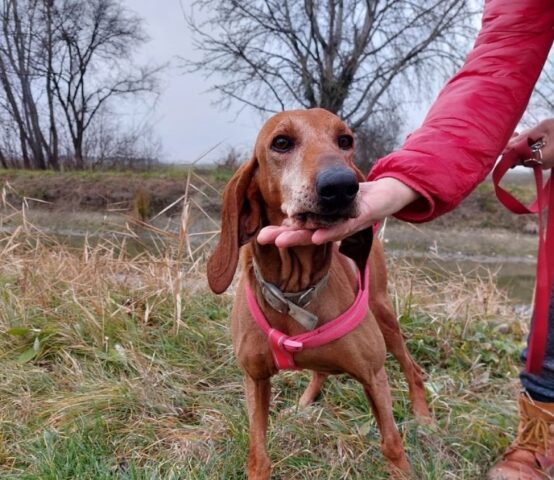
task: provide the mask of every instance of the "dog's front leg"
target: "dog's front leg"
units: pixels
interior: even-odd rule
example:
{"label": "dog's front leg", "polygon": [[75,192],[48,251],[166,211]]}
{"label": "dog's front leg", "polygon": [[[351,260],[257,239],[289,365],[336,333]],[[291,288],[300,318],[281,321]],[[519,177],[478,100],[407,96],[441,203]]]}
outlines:
{"label": "dog's front leg", "polygon": [[381,435],[381,450],[389,463],[391,474],[393,478],[406,478],[405,474],[410,472],[410,467],[403,449],[402,440],[394,420],[392,412],[392,401],[387,376],[383,367],[376,374],[370,375],[367,381],[362,381],[366,395],[369,401],[375,416]]}
{"label": "dog's front leg", "polygon": [[248,480],[266,480],[270,478],[271,466],[267,451],[267,434],[269,406],[271,391],[271,384],[269,378],[258,380],[246,375],[245,380],[247,405],[249,420],[249,443],[248,476]]}

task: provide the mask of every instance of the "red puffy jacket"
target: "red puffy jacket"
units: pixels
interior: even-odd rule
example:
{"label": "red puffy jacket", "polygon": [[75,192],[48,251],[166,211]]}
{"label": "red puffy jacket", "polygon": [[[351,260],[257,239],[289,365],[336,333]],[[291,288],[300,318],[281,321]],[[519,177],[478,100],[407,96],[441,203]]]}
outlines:
{"label": "red puffy jacket", "polygon": [[431,108],[421,127],[411,134],[401,149],[379,160],[369,174],[369,181],[384,177],[397,178],[421,194],[422,198],[399,212],[396,216],[404,220],[416,222],[428,221],[454,208],[486,177],[509,139],[525,109],[554,39],[554,0],[487,0],[485,4],[482,28],[474,46],[461,70],[446,84]]}

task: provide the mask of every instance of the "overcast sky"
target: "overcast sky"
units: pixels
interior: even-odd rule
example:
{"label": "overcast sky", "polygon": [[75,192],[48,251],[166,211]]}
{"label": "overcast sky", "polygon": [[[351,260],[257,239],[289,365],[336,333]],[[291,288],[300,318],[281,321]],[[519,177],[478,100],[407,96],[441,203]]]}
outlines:
{"label": "overcast sky", "polygon": [[[195,55],[183,16],[183,8],[189,12],[192,0],[122,0],[144,20],[146,30],[151,40],[143,49],[137,60],[142,63],[151,62],[158,64],[169,62],[172,66],[162,75],[163,91],[149,119],[154,126],[154,135],[162,141],[162,160],[177,163],[191,163],[221,142],[220,146],[203,159],[208,162],[221,158],[232,146],[243,152],[250,151],[262,122],[260,115],[246,109],[237,115],[239,105],[229,111],[220,109],[213,105],[216,95],[206,93],[210,85],[200,74],[186,75],[178,68],[179,62],[178,57],[190,58]],[[421,122],[436,92],[418,106],[413,104],[405,127],[406,133],[416,128]],[[142,122],[145,114],[135,113],[136,118],[132,119],[133,125]]]}
{"label": "overcast sky", "polygon": [[[178,68],[179,62],[178,57],[190,57],[194,55],[191,45],[191,38],[184,22],[180,0],[125,0],[128,7],[144,18],[146,30],[151,40],[144,48],[137,60],[141,62],[152,62],[156,64],[171,62],[172,66],[162,76],[163,90],[155,109],[151,114],[156,134],[162,142],[162,157],[166,161],[190,163],[221,141],[223,144],[207,158],[214,160],[232,146],[245,150],[252,145],[261,122],[260,117],[250,111],[244,112],[237,117],[238,108],[233,111],[223,111],[212,104],[216,97],[212,94],[205,93],[209,86],[200,74],[186,75]],[[184,9],[190,9],[191,0],[181,0]],[[135,123],[139,123],[141,119],[135,119]]]}
{"label": "overcast sky", "polygon": [[[244,152],[250,151],[262,121],[260,115],[246,108],[238,115],[240,106],[236,105],[235,110],[222,110],[213,104],[217,97],[212,93],[207,93],[211,84],[200,74],[185,74],[179,68],[179,57],[194,58],[196,54],[192,48],[191,36],[187,29],[182,10],[190,11],[192,0],[124,0],[128,6],[144,19],[146,31],[150,37],[150,41],[143,49],[136,61],[158,64],[170,62],[172,66],[162,75],[163,89],[155,109],[150,116],[156,135],[162,142],[162,159],[171,162],[190,163],[222,141],[222,145],[206,157],[207,162],[221,158],[232,146]],[[432,96],[420,106],[412,105],[409,119],[406,126],[406,133],[417,127],[425,114],[431,101]],[[139,123],[142,116],[136,113],[133,123]]]}

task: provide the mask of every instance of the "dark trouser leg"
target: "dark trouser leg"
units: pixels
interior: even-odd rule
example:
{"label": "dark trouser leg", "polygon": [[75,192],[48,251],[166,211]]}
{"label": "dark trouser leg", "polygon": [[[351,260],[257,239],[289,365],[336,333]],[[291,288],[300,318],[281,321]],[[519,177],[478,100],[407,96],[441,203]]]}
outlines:
{"label": "dark trouser leg", "polygon": [[[541,402],[554,402],[554,288],[551,298],[549,313],[549,317],[548,336],[544,362],[542,372],[537,375],[522,371],[520,375],[520,379],[523,387],[532,399]],[[521,359],[525,362],[527,358],[527,348],[521,353]]]}

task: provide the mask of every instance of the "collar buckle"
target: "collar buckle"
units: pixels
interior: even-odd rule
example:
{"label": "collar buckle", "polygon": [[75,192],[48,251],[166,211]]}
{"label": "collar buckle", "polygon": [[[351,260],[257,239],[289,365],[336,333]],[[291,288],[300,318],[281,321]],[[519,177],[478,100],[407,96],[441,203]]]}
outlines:
{"label": "collar buckle", "polygon": [[264,280],[257,264],[253,259],[253,269],[257,282],[260,286],[263,297],[272,308],[280,313],[289,315],[309,331],[314,330],[318,322],[318,317],[305,309],[325,286],[328,280],[328,273],[315,285],[302,292],[290,293],[283,292],[275,285]]}

